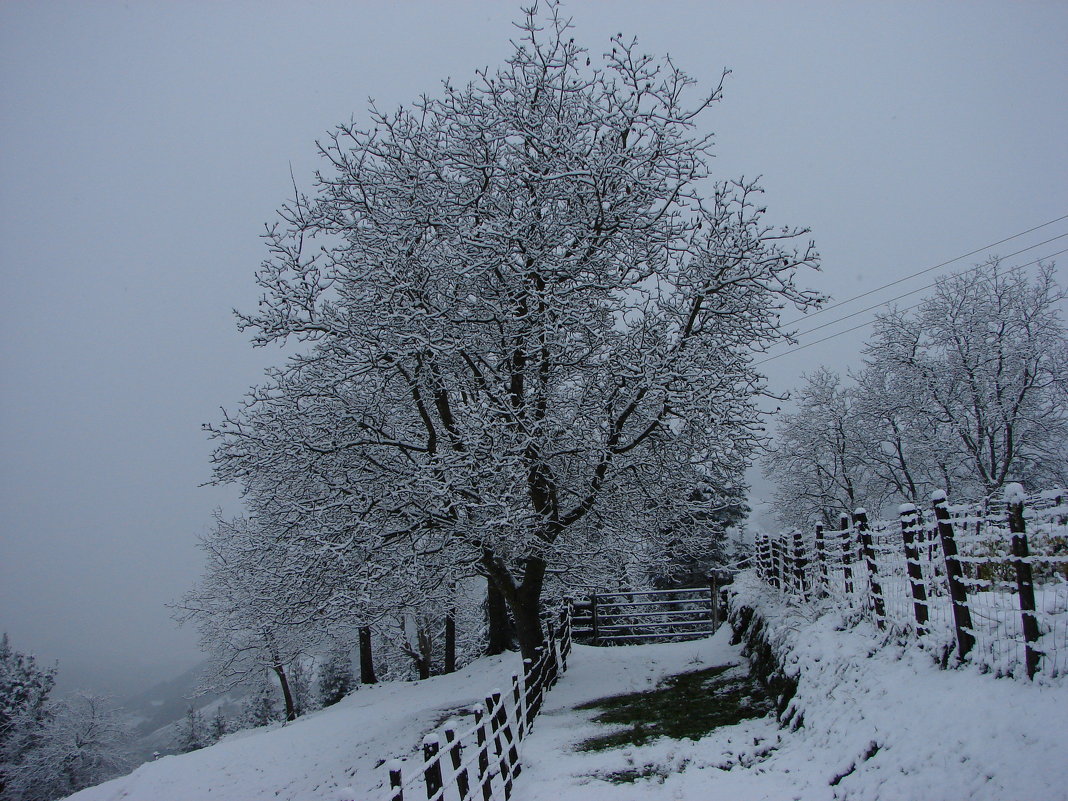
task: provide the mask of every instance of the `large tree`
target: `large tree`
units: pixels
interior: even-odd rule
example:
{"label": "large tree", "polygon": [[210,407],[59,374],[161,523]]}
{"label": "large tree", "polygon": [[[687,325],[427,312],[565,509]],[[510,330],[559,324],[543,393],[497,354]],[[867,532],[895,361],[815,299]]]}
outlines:
{"label": "large tree", "polygon": [[690,101],[693,81],[666,59],[654,59],[617,36],[599,66],[577,45],[552,4],[548,14],[527,13],[508,63],[388,115],[371,107],[367,126],[341,125],[319,148],[326,163],[310,196],[298,193],[266,235],[271,254],[256,277],[264,293],[259,308],[240,317],[259,345],[292,338],[311,343],[218,427],[217,476],[244,482],[254,506],[321,552],[361,554],[349,567],[370,577],[376,563],[408,576],[421,593],[440,591],[466,576],[483,574],[509,605],[524,654],[542,642],[541,599],[548,569],[563,569],[608,538],[629,538],[650,553],[649,541],[708,501],[696,488],[733,492],[760,433],[757,399],[763,388],[752,357],[783,336],[777,314],[786,305],[803,310],[819,300],[793,283],[798,269],[816,266],[817,256],[803,231],[765,223],[760,189],[750,181],[711,181],[711,137],[696,133],[696,117],[720,97],[720,86]]}

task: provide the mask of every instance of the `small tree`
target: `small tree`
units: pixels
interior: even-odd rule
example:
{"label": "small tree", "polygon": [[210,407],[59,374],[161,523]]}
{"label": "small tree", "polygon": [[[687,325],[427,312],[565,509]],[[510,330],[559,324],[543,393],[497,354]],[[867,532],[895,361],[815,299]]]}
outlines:
{"label": "small tree", "polygon": [[229,722],[223,712],[221,706],[217,708],[210,725],[210,738],[213,743],[222,739],[230,730]]}
{"label": "small tree", "polygon": [[11,648],[6,632],[0,640],[0,795],[4,794],[13,774],[31,751],[38,746],[52,715],[48,701],[55,682],[55,668],[42,669],[37,666],[35,657],[18,652]]}
{"label": "small tree", "polygon": [[353,673],[350,648],[342,646],[336,646],[332,651],[320,670],[319,679],[319,694],[320,702],[323,707],[328,707],[340,701],[355,688],[356,684]]}
{"label": "small tree", "polygon": [[276,700],[276,693],[264,674],[261,674],[258,681],[253,684],[252,691],[246,698],[242,705],[241,724],[243,728],[253,728],[267,725],[281,719],[278,710]]}
{"label": "small tree", "polygon": [[175,738],[175,748],[180,753],[187,753],[203,748],[211,743],[210,733],[201,712],[194,704],[190,702],[185,716],[179,725]]}

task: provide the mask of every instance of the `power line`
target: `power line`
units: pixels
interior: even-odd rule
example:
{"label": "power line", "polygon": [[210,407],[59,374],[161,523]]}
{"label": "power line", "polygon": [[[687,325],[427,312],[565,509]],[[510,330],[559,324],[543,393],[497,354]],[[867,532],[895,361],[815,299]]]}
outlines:
{"label": "power line", "polygon": [[[796,346],[781,353],[769,356],[752,364],[758,366],[782,357],[793,354],[799,351],[861,329],[873,324],[876,319],[872,319],[814,341]],[[886,305],[900,299],[932,287],[934,283],[866,308],[799,333],[798,335],[808,334],[820,329],[839,323],[863,313]],[[1068,251],[1067,248],[1023,264],[1015,266],[1009,269],[1016,270],[1025,268]],[[962,276],[979,268],[977,266],[955,273],[951,277]],[[919,307],[923,302],[922,300],[901,310],[901,312],[907,312]],[[1053,241],[1068,235],[1064,234],[1047,241]],[[1023,252],[1032,248],[1026,248],[1016,253]]]}
{"label": "power line", "polygon": [[[796,332],[793,336],[803,336],[833,325],[869,311],[873,310],[934,287],[939,283],[936,281],[864,308],[857,311],[814,327]],[[1014,267],[1010,269],[1022,269],[1062,254],[1068,252],[1067,248]],[[1066,233],[1008,255],[1002,258],[1007,259],[1037,247],[1068,236]],[[961,276],[980,269],[981,264],[956,273],[952,273],[949,277]]]}
{"label": "power line", "polygon": [[1068,218],[1068,213],[1059,217],[999,240],[938,264],[918,271],[914,273],[881,286],[842,300],[811,313],[788,324],[791,325],[805,319],[810,319],[828,311],[896,285],[941,268],[994,247],[1038,230]]}

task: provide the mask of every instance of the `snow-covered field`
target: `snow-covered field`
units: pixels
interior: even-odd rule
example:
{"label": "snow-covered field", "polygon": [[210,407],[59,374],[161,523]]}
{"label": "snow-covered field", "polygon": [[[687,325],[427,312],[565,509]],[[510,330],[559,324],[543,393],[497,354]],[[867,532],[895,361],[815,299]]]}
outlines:
{"label": "snow-covered field", "polygon": [[[639,801],[659,799],[754,801],[758,799],[868,799],[922,801],[1068,799],[1068,685],[1053,683],[1042,686],[980,674],[973,668],[943,671],[933,665],[929,655],[913,646],[878,645],[877,633],[866,626],[840,631],[841,617],[830,609],[815,619],[800,619],[797,612],[743,579],[739,584],[740,597],[762,609],[776,633],[793,652],[793,667],[801,672],[796,701],[805,712],[805,726],[795,731],[780,730],[770,716],[719,729],[697,741],[658,739],[646,745],[599,752],[576,752],[573,745],[605,729],[575,705],[611,695],[650,689],[669,674],[743,661],[725,626],[712,638],[691,642],[610,648],[575,647],[569,671],[548,696],[544,711],[522,749],[523,772],[515,784],[515,801]],[[363,688],[336,706],[282,727],[234,735],[209,749],[144,765],[131,775],[72,796],[79,801],[175,801],[276,799],[336,801],[341,787],[352,787],[352,799],[383,799],[381,758],[414,753],[423,735],[458,707],[472,704],[493,687],[506,685],[518,657],[487,658],[452,676]],[[604,778],[612,772],[647,769],[653,778],[618,784]]]}

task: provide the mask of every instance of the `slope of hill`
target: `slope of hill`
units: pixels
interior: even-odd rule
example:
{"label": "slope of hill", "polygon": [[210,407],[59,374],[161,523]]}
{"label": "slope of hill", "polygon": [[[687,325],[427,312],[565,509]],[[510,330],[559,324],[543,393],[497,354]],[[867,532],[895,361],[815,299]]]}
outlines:
{"label": "slope of hill", "polygon": [[[926,654],[884,640],[880,645],[870,631],[844,629],[834,613],[805,621],[750,592],[749,602],[765,602],[769,625],[792,633],[793,662],[800,670],[796,701],[805,709],[805,725],[797,730],[780,729],[771,715],[760,715],[689,738],[671,739],[649,724],[640,738],[621,737],[616,747],[589,748],[591,740],[622,734],[621,724],[604,725],[591,703],[622,694],[644,693],[660,686],[666,677],[744,661],[726,626],[711,638],[690,642],[609,648],[575,646],[568,671],[547,698],[546,707],[522,748],[523,772],[515,784],[515,801],[653,801],[664,798],[695,801],[721,797],[744,801],[773,798],[813,801],[922,799],[926,801],[1068,799],[1068,764],[1061,758],[1068,735],[1068,685],[1039,685],[981,675],[976,670],[939,670]],[[415,755],[423,735],[496,687],[506,687],[519,658],[510,654],[481,660],[457,673],[420,682],[397,682],[362,688],[335,706],[286,725],[238,733],[207,749],[146,764],[130,775],[71,796],[74,801],[261,801],[374,801],[385,798],[383,760]],[[691,706],[680,705],[673,713],[678,719],[699,712],[700,698]]]}

